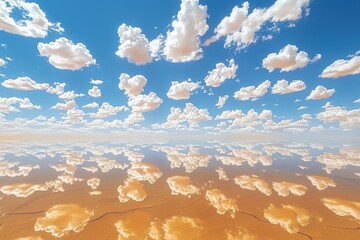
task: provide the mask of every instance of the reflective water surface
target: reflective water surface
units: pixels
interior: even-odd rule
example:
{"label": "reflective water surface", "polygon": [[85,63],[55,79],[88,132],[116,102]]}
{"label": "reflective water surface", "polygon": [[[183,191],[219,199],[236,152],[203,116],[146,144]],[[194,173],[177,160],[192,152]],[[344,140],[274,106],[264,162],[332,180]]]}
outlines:
{"label": "reflective water surface", "polygon": [[40,143],[35,145],[16,143],[2,143],[0,149],[0,239],[181,239],[350,239],[360,239],[360,147],[355,145],[334,145],[282,143],[231,143],[211,142],[192,144],[123,144],[107,142],[99,143],[86,142],[67,144]]}

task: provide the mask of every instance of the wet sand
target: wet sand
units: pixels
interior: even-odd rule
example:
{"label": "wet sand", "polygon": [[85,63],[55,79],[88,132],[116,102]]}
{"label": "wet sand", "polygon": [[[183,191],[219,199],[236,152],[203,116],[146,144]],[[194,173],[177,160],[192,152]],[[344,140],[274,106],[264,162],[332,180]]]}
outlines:
{"label": "wet sand", "polygon": [[360,239],[360,191],[358,191],[360,166],[360,148],[356,146],[319,147],[318,145],[229,143],[224,144],[214,142],[198,145],[127,145],[111,143],[76,143],[69,145],[7,145],[1,148],[0,175],[0,239],[15,239],[25,237],[34,237],[30,239],[214,239]]}

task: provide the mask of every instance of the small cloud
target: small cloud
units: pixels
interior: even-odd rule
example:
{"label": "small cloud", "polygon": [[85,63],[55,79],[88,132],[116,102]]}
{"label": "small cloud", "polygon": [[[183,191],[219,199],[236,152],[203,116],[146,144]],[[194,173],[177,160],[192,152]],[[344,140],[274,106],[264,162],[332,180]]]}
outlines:
{"label": "small cloud", "polygon": [[327,89],[324,87],[320,85],[315,88],[315,89],[311,91],[310,95],[305,99],[308,100],[316,100],[328,98],[332,96],[335,92],[335,89]]}

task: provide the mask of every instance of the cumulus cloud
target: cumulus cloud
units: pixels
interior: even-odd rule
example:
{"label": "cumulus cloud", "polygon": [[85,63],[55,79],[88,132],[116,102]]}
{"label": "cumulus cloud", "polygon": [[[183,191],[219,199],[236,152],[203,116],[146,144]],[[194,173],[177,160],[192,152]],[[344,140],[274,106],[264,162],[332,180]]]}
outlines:
{"label": "cumulus cloud", "polygon": [[120,82],[119,82],[118,86],[120,90],[124,90],[126,95],[131,96],[138,96],[144,89],[145,84],[146,86],[147,80],[143,75],[136,75],[132,77],[125,73],[122,73],[119,78]]}
{"label": "cumulus cloud", "polygon": [[138,181],[139,180],[133,179],[126,179],[124,185],[120,185],[117,190],[119,194],[118,197],[119,201],[123,203],[127,202],[131,199],[135,201],[142,201],[146,198],[147,194],[143,188],[143,184]]}
{"label": "cumulus cloud", "polygon": [[[2,14],[0,17],[0,29],[7,32],[24,36],[26,37],[43,38],[47,35],[49,28],[59,32],[65,31],[61,28],[60,23],[52,23],[48,21],[46,15],[37,3],[31,2],[27,2],[23,0],[17,1],[6,0],[1,2],[0,3],[0,9],[2,10]],[[19,19],[12,18],[11,13],[18,10],[22,13],[17,15],[23,17]]]}
{"label": "cumulus cloud", "polygon": [[152,184],[155,183],[157,179],[159,179],[162,175],[162,173],[158,167],[154,165],[149,163],[137,162],[133,162],[131,168],[129,168],[127,172],[128,172],[129,177],[140,181],[147,181]]}
{"label": "cumulus cloud", "polygon": [[186,103],[186,105],[184,109],[172,107],[165,123],[161,124],[156,124],[152,126],[155,128],[176,128],[180,126],[178,125],[186,121],[190,126],[191,127],[197,127],[200,122],[211,120],[211,118],[207,109],[200,109],[195,106],[191,103]]}
{"label": "cumulus cloud", "polygon": [[227,213],[228,212],[229,212],[231,217],[235,219],[235,215],[237,211],[238,213],[238,208],[236,203],[236,199],[227,197],[218,189],[210,189],[212,190],[207,190],[205,196],[206,200],[208,200],[213,207],[216,208],[217,213],[222,215]]}
{"label": "cumulus cloud", "polygon": [[100,80],[91,79],[90,83],[96,85],[100,85],[104,82],[101,80]]}
{"label": "cumulus cloud", "polygon": [[337,60],[325,68],[322,72],[320,76],[322,78],[336,78],[351,75],[359,74],[360,72],[360,51],[359,51],[354,55],[352,55],[351,59],[345,60],[346,59],[341,59]]}
{"label": "cumulus cloud", "polygon": [[[224,47],[230,47],[234,45],[239,49],[245,48],[251,44],[256,42],[258,38],[257,34],[268,21],[274,24],[286,21],[295,21],[301,18],[304,12],[308,13],[309,0],[298,0],[294,1],[284,0],[277,0],[273,5],[268,8],[256,8],[249,14],[249,3],[247,2],[243,3],[242,7],[235,6],[232,10],[229,16],[224,17],[215,29],[215,36],[208,39],[204,45],[208,45],[222,37],[226,37]],[[270,35],[268,33],[265,38]]]}
{"label": "cumulus cloud", "polygon": [[238,91],[234,93],[234,98],[244,101],[251,100],[253,101],[258,99],[259,97],[263,96],[267,93],[268,89],[271,85],[271,82],[268,80],[266,80],[258,86],[257,87],[253,86],[244,87],[242,88]]}
{"label": "cumulus cloud", "polygon": [[45,83],[38,83],[30,78],[28,77],[19,77],[15,79],[8,79],[1,83],[1,85],[7,88],[10,88],[20,90],[27,90],[25,91],[34,90],[48,90],[49,86],[49,84]]}
{"label": "cumulus cloud", "polygon": [[209,71],[207,77],[206,75],[205,80],[206,86],[217,87],[219,87],[224,81],[228,79],[232,79],[236,77],[236,72],[238,67],[235,63],[234,59],[230,59],[228,67],[223,63],[218,63],[216,64],[216,68],[211,71]]}
{"label": "cumulus cloud", "polygon": [[264,210],[264,217],[271,222],[269,223],[280,225],[280,227],[287,231],[288,233],[293,234],[299,232],[301,227],[303,227],[309,224],[311,216],[307,210],[289,205],[282,205],[282,207],[277,207],[271,203],[268,208]]}
{"label": "cumulus cloud", "polygon": [[62,110],[66,110],[75,109],[76,105],[76,102],[73,100],[69,100],[71,101],[67,101],[64,103],[58,103],[55,105],[51,107],[51,109]]}
{"label": "cumulus cloud", "polygon": [[98,188],[100,184],[100,179],[98,178],[91,178],[87,180],[87,185],[89,186],[94,190]]}
{"label": "cumulus cloud", "polygon": [[219,96],[217,104],[215,106],[218,108],[222,108],[225,104],[227,100],[229,97],[228,95],[223,95],[225,96]]}
{"label": "cumulus cloud", "polygon": [[335,92],[335,89],[328,89],[323,86],[319,85],[313,90],[311,92],[309,96],[307,96],[306,100],[316,100],[328,98],[332,96]]}
{"label": "cumulus cloud", "polygon": [[241,188],[251,190],[253,191],[257,189],[264,194],[268,196],[270,196],[272,192],[271,193],[271,189],[266,181],[260,178],[256,175],[249,176],[247,175],[242,175],[235,178],[234,179],[235,184],[239,185]]}
{"label": "cumulus cloud", "polygon": [[191,180],[190,177],[186,176],[172,176],[167,179],[167,185],[168,183],[170,190],[171,188],[171,194],[174,195],[179,195],[179,194],[190,197],[191,195],[200,193],[199,192],[199,188],[191,184]]}
{"label": "cumulus cloud", "polygon": [[82,231],[87,224],[90,219],[94,214],[94,212],[87,209],[79,206],[75,204],[60,204],[52,207],[46,211],[45,216],[37,219],[33,229],[36,231],[44,231],[50,233],[55,237],[59,238],[67,235],[72,231],[78,233]]}
{"label": "cumulus cloud", "polygon": [[306,86],[304,82],[300,80],[296,80],[292,81],[289,85],[288,81],[284,80],[278,80],[276,84],[272,87],[272,94],[286,94],[294,92],[302,91],[302,90],[306,89]]}
{"label": "cumulus cloud", "polygon": [[284,182],[273,182],[272,184],[274,189],[278,194],[279,196],[283,196],[283,197],[287,196],[291,193],[296,196],[301,196],[305,194],[308,188],[302,185],[289,182],[286,182],[282,181]]}
{"label": "cumulus cloud", "polygon": [[109,103],[108,102],[104,102],[98,109],[99,110],[95,113],[91,113],[90,116],[92,118],[105,118],[107,117],[116,115],[119,112],[127,110],[128,109],[124,106],[113,106]]}
{"label": "cumulus cloud", "polygon": [[184,81],[180,83],[176,81],[173,81],[169,90],[167,93],[167,96],[172,99],[177,100],[189,99],[192,92],[193,91],[200,87],[199,83],[195,83],[188,80],[189,81]]}
{"label": "cumulus cloud", "polygon": [[350,201],[341,199],[333,198],[323,198],[321,200],[325,206],[339,216],[349,216],[355,219],[359,222],[360,222],[360,202]]}
{"label": "cumulus cloud", "polygon": [[19,162],[0,161],[0,176],[2,177],[6,176],[7,177],[17,177],[21,176],[25,177],[29,175],[34,169],[38,169],[41,167],[38,165],[19,165]]}
{"label": "cumulus cloud", "polygon": [[101,91],[97,86],[93,86],[88,92],[89,96],[96,98],[102,97],[101,96]]}
{"label": "cumulus cloud", "polygon": [[167,32],[167,34],[164,45],[164,54],[167,60],[174,62],[186,62],[196,60],[202,58],[202,49],[200,46],[200,37],[204,35],[208,31],[208,26],[206,22],[207,16],[207,7],[199,4],[199,0],[182,0],[181,2],[180,9],[177,15],[176,19],[174,19],[171,25],[173,30]]}
{"label": "cumulus cloud", "polygon": [[65,100],[73,100],[78,97],[81,97],[86,96],[82,93],[78,94],[73,91],[66,91],[68,92],[64,92],[60,95],[59,96],[60,99]]}
{"label": "cumulus cloud", "polygon": [[147,112],[152,111],[158,108],[163,102],[164,101],[155,94],[157,93],[151,92],[147,95],[138,95],[130,98],[128,102],[128,104],[132,109],[133,112],[138,112],[142,113],[143,112]]}
{"label": "cumulus cloud", "polygon": [[37,105],[35,105],[31,102],[29,98],[23,98],[23,99],[15,97],[5,98],[1,98],[0,96],[0,113],[19,112],[19,109],[12,105],[18,104],[19,108],[26,109],[41,109],[41,106]]}
{"label": "cumulus cloud", "polygon": [[44,184],[40,184],[20,183],[16,183],[18,184],[5,185],[1,187],[0,188],[0,192],[7,195],[14,195],[17,197],[25,198],[31,195],[37,191],[45,191],[48,189],[46,185]]}
{"label": "cumulus cloud", "polygon": [[287,45],[278,52],[280,53],[270,53],[264,60],[263,58],[262,66],[270,72],[274,71],[276,68],[280,69],[280,72],[285,72],[292,71],[296,69],[305,67],[309,62],[310,60],[307,53],[303,51],[298,52],[298,48],[294,45]]}
{"label": "cumulus cloud", "polygon": [[141,29],[137,27],[128,26],[124,23],[118,27],[119,44],[118,49],[115,54],[122,58],[127,58],[128,62],[134,63],[138,65],[142,65],[148,63],[152,61],[153,57],[157,57],[161,47],[162,43],[162,39],[163,38],[159,37],[154,40],[150,42],[144,34],[143,34]]}
{"label": "cumulus cloud", "polygon": [[307,177],[310,181],[313,186],[314,186],[319,190],[323,190],[329,187],[336,187],[336,183],[330,178],[325,176],[307,176]]}
{"label": "cumulus cloud", "polygon": [[55,86],[50,86],[47,90],[48,93],[53,94],[60,95],[64,93],[64,89],[66,85],[66,83],[64,83],[54,82]]}
{"label": "cumulus cloud", "polygon": [[318,113],[316,116],[317,119],[326,123],[338,122],[341,128],[359,128],[360,120],[360,109],[346,110],[345,108],[337,106],[332,106],[329,102],[324,106],[325,110],[325,111]]}
{"label": "cumulus cloud", "polygon": [[98,108],[99,106],[99,104],[95,102],[94,102],[87,104],[82,107],[84,108]]}
{"label": "cumulus cloud", "polygon": [[166,219],[164,223],[163,222],[164,239],[172,239],[176,240],[185,239],[192,239],[201,238],[202,235],[203,237],[204,232],[204,228],[202,223],[199,219],[181,216],[173,216],[167,219]]}
{"label": "cumulus cloud", "polygon": [[90,53],[84,44],[80,43],[75,44],[70,40],[66,38],[62,37],[54,41],[56,42],[44,43],[40,42],[37,46],[39,52],[41,56],[48,57],[48,62],[56,68],[64,70],[78,70],[84,67],[87,67],[93,64],[96,64],[96,61]]}

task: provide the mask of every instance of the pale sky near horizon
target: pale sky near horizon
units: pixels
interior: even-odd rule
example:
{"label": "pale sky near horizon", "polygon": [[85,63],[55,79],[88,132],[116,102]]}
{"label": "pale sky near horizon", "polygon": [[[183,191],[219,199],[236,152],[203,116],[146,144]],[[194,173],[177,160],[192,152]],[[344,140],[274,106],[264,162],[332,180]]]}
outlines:
{"label": "pale sky near horizon", "polygon": [[48,1],[0,0],[0,132],[13,132],[30,129],[51,131],[72,130],[89,132],[134,130],[147,131],[197,130],[205,133],[234,132],[258,133],[287,132],[308,132],[345,131],[358,132],[360,127],[360,25],[360,2],[348,0],[339,2],[314,0],[290,0],[208,1],[204,0],[108,1],[84,1],[56,0]]}

